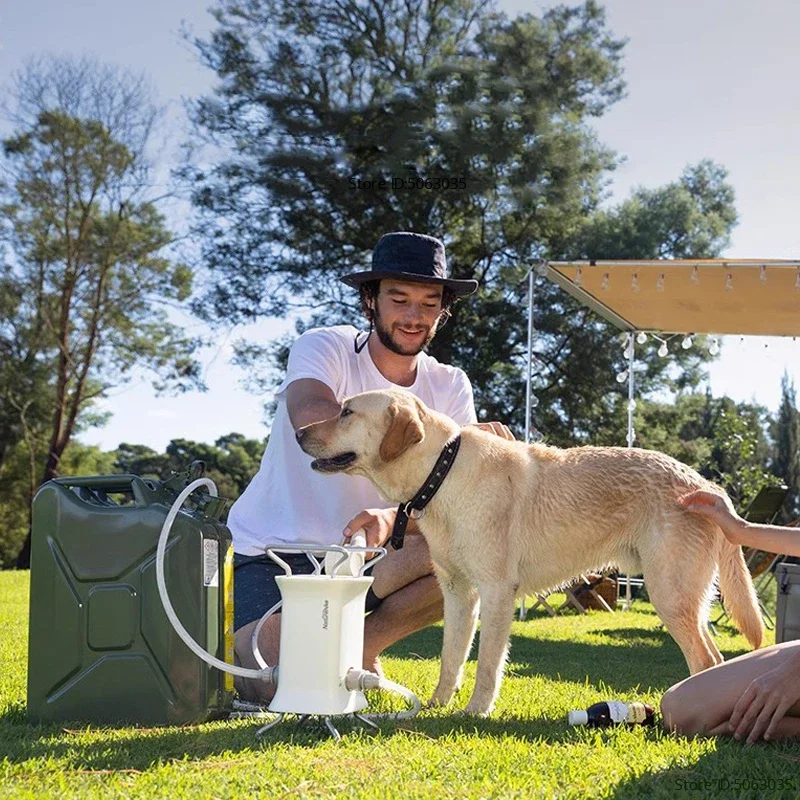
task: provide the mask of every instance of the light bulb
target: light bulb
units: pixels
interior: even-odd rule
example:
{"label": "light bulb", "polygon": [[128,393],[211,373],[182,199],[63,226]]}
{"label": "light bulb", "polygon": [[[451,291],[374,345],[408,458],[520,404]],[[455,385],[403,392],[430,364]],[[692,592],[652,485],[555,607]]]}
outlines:
{"label": "light bulb", "polygon": [[633,446],[636,436],[635,438],[635,433],[636,432],[632,431],[627,435],[627,440],[628,446]]}
{"label": "light bulb", "polygon": [[627,410],[631,411],[635,410],[636,406],[636,401],[632,399],[628,401],[627,406]]}
{"label": "light bulb", "polygon": [[621,384],[625,382],[628,377],[628,372],[629,371],[625,370],[619,373],[618,373],[616,377],[616,381]]}
{"label": "light bulb", "polygon": [[575,286],[580,287],[582,286],[582,268],[578,268],[575,275],[574,281],[573,281]]}
{"label": "light bulb", "polygon": [[639,282],[638,277],[638,271],[632,275],[632,292],[639,292],[640,290]]}
{"label": "light bulb", "polygon": [[647,340],[647,334],[643,332],[639,332],[636,338],[637,343],[642,344],[644,344]]}
{"label": "light bulb", "polygon": [[686,336],[681,343],[681,347],[685,350],[692,348],[693,340],[691,336]]}
{"label": "light bulb", "polygon": [[698,269],[697,265],[694,265],[692,269],[691,276],[691,281],[696,284],[699,283],[699,278]]}
{"label": "light bulb", "polygon": [[657,352],[660,357],[666,357],[668,354],[668,349],[667,345],[664,341],[659,348]]}
{"label": "light bulb", "polygon": [[535,408],[538,407],[539,403],[539,398],[532,394],[531,393],[530,400],[530,404],[531,408]]}
{"label": "light bulb", "polygon": [[767,276],[766,265],[761,265],[760,269],[760,273],[759,275],[760,281],[765,282],[767,281]]}
{"label": "light bulb", "polygon": [[709,348],[709,354],[713,356],[718,354],[720,350],[718,341],[715,336],[711,341]]}
{"label": "light bulb", "polygon": [[623,352],[623,357],[627,359],[631,358],[633,354],[633,349],[629,343],[624,349]]}
{"label": "light bulb", "polygon": [[658,278],[656,285],[656,290],[660,292],[664,292],[665,273],[661,273]]}
{"label": "light bulb", "polygon": [[600,286],[601,290],[606,291],[609,289],[609,282],[610,276],[608,272],[605,272],[602,277]]}
{"label": "light bulb", "polygon": [[726,277],[725,290],[728,291],[732,291],[733,287],[733,278],[732,273],[728,273]]}

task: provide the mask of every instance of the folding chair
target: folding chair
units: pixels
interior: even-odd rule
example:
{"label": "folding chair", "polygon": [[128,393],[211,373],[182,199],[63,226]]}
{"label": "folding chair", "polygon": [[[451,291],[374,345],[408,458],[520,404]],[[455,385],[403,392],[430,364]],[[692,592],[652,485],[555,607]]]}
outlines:
{"label": "folding chair", "polygon": [[589,595],[595,599],[603,609],[612,613],[615,611],[599,593],[596,587],[602,583],[605,578],[605,574],[601,574],[590,579],[585,574],[581,574],[574,586],[565,588],[566,598],[563,604],[556,610],[560,612],[572,605],[580,613],[585,614],[587,610],[583,604],[586,600],[586,596]]}
{"label": "folding chair", "polygon": [[548,603],[546,595],[539,593],[535,593],[536,601],[529,610],[526,605],[527,596],[521,597],[518,620],[523,621],[527,618],[528,610],[532,611],[534,611],[540,604],[548,614],[553,617],[557,615],[557,611]]}

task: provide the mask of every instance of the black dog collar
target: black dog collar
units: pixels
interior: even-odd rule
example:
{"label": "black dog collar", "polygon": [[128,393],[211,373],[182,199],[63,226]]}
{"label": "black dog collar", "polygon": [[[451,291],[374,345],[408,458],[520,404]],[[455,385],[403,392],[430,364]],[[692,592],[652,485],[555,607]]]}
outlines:
{"label": "black dog collar", "polygon": [[461,438],[459,434],[444,447],[432,471],[421,488],[411,501],[399,505],[390,541],[395,550],[402,549],[409,517],[416,519],[422,516],[422,513],[413,514],[416,512],[422,512],[426,506],[437,492],[450,470],[460,447]]}

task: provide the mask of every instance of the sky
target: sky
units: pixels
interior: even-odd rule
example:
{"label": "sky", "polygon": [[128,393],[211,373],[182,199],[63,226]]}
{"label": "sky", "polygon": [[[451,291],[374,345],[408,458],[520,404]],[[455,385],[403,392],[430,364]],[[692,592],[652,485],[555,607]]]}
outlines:
{"label": "sky", "polygon": [[[800,168],[800,84],[796,77],[796,33],[800,26],[800,4],[794,0],[671,0],[610,0],[604,4],[614,34],[629,39],[623,60],[628,88],[627,96],[595,124],[600,140],[626,158],[613,177],[611,203],[624,199],[634,187],[656,187],[677,179],[686,166],[709,156],[728,169],[740,220],[724,256],[732,258],[800,258],[800,194],[796,189]],[[29,57],[41,53],[93,55],[101,60],[148,73],[161,101],[169,107],[172,146],[182,140],[182,100],[209,92],[216,76],[201,66],[180,32],[184,24],[202,36],[214,27],[207,0],[102,0],[26,0],[22,2],[0,2],[0,83]],[[268,434],[262,411],[266,398],[247,393],[241,385],[242,373],[227,363],[233,340],[242,337],[266,342],[292,329],[292,321],[265,321],[250,327],[223,332],[204,355],[204,378],[209,391],[159,399],[143,376],[113,391],[102,407],[114,414],[107,426],[82,433],[81,441],[114,450],[120,442],[145,444],[161,452],[173,437],[210,442],[234,430],[256,439]],[[715,395],[727,394],[738,401],[756,401],[774,410],[780,401],[780,378],[785,371],[800,384],[800,342],[784,339],[724,337],[721,358],[709,367],[711,389]],[[528,10],[540,11],[551,3],[504,0],[499,5],[511,15]],[[186,317],[187,328],[202,332],[198,323]]]}

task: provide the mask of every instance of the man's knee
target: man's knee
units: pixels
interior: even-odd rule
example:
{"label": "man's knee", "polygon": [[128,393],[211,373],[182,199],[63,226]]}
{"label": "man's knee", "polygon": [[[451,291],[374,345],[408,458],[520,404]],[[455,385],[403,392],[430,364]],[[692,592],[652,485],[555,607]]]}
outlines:
{"label": "man's knee", "polygon": [[[257,625],[257,620],[240,627],[234,634],[234,660],[236,664],[251,669],[259,669],[260,665],[255,657],[252,640],[253,631]],[[276,689],[274,685],[258,679],[235,676],[234,681],[235,688],[241,699],[253,702],[267,703],[273,698]],[[277,661],[280,630],[280,615],[275,615],[268,619],[260,632],[258,643],[258,649],[263,659],[271,666],[275,665],[272,660]]]}

